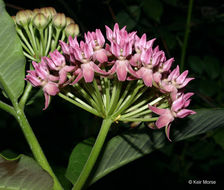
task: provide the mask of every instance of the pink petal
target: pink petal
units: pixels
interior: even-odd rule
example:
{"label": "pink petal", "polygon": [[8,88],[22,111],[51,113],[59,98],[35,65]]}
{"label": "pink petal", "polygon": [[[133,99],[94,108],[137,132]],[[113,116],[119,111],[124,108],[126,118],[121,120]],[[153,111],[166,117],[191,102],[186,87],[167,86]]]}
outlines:
{"label": "pink petal", "polygon": [[84,63],[86,64],[82,64],[81,67],[83,75],[84,78],[86,83],[92,82],[94,77],[94,70],[92,66],[92,64],[88,63]]}
{"label": "pink petal", "polygon": [[129,61],[125,60],[117,60],[115,64],[116,64],[116,70],[117,76],[119,81],[125,81],[127,76],[127,62]]}
{"label": "pink petal", "polygon": [[78,75],[75,80],[70,84],[73,85],[80,81],[82,79],[83,75],[82,71],[80,70],[82,69],[76,71],[80,71],[76,73],[78,73]]}
{"label": "pink petal", "polygon": [[44,106],[43,110],[46,110],[49,105],[50,101],[50,97],[51,99],[50,95],[45,92],[44,91],[45,101],[45,108]]}
{"label": "pink petal", "polygon": [[159,115],[161,115],[165,113],[166,111],[166,109],[159,108],[152,106],[149,104],[148,105],[150,110],[155,113]]}
{"label": "pink petal", "polygon": [[169,125],[174,119],[173,115],[171,114],[170,110],[166,109],[166,112],[160,116],[156,122],[156,126],[160,129],[161,128]]}
{"label": "pink petal", "polygon": [[100,62],[101,63],[107,62],[108,60],[107,53],[105,49],[98,49],[100,50],[96,50],[93,55],[94,62],[96,60]]}
{"label": "pink petal", "polygon": [[64,83],[66,81],[67,77],[67,73],[65,69],[63,69],[59,71],[59,83],[60,85]]}
{"label": "pink petal", "polygon": [[173,102],[171,108],[172,111],[176,112],[182,108],[183,108],[185,102],[183,98],[183,96],[180,97]]}
{"label": "pink petal", "polygon": [[180,110],[177,114],[178,119],[179,118],[183,118],[189,115],[195,114],[197,113],[193,111],[188,109],[184,109]]}
{"label": "pink petal", "polygon": [[142,80],[143,80],[145,85],[149,87],[149,86],[152,87],[153,75],[152,76],[153,73],[151,69],[147,69],[145,68],[142,72]]}
{"label": "pink petal", "polygon": [[176,81],[178,84],[182,84],[186,78],[188,74],[188,70],[184,71],[176,80]]}
{"label": "pink petal", "polygon": [[153,73],[153,79],[156,83],[160,83],[162,76],[162,74],[158,72],[154,72],[156,73]]}
{"label": "pink petal", "polygon": [[179,85],[178,89],[179,88],[182,88],[186,86],[190,81],[196,79],[194,78],[186,78],[184,82],[182,83],[184,84]]}
{"label": "pink petal", "polygon": [[169,124],[169,125],[165,127],[165,133],[167,138],[171,143],[171,140],[169,136],[170,134],[170,128],[171,124]]}
{"label": "pink petal", "polygon": [[69,55],[69,48],[68,44],[60,40],[59,41],[60,45],[62,50],[64,54]]}
{"label": "pink petal", "polygon": [[170,58],[170,59],[166,61],[163,65],[163,71],[169,71],[170,67],[171,68],[173,61],[174,63],[174,58]]}
{"label": "pink petal", "polygon": [[104,45],[105,41],[105,39],[103,35],[102,34],[101,30],[100,29],[96,29],[96,35],[97,41],[101,47]]}
{"label": "pink petal", "polygon": [[48,82],[44,85],[43,90],[43,91],[52,96],[54,96],[58,94],[59,93],[59,89],[57,84],[53,82],[49,81],[51,82]]}

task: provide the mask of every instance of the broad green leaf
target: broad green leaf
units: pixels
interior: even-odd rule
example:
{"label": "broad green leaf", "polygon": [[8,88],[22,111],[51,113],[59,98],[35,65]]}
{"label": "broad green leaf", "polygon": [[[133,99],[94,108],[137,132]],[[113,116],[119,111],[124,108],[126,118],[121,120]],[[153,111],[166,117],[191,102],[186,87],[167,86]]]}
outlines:
{"label": "broad green leaf", "polygon": [[[108,141],[103,150],[95,168],[91,176],[90,180],[90,184],[93,183],[114,170],[143,156],[150,153],[154,150],[162,147],[167,144],[170,144],[165,135],[164,130],[153,130],[141,124],[140,128],[132,129],[124,133],[114,137]],[[189,138],[193,136],[201,134],[218,127],[224,127],[224,109],[204,109],[195,111],[198,113],[189,117],[175,122],[171,127],[171,135],[172,143]],[[67,176],[73,184],[77,178],[74,167],[72,170],[71,164],[70,165],[67,170]],[[78,164],[76,163],[80,161],[71,155],[70,159],[70,163]],[[89,149],[86,152],[86,158],[82,159],[87,160]],[[76,149],[76,154],[80,154],[81,152],[78,152]],[[84,154],[85,149],[81,153]]]}
{"label": "broad green leaf", "polygon": [[0,87],[3,88],[10,98],[16,99],[20,96],[23,91],[24,86],[25,64],[25,58],[24,58],[20,41],[16,33],[15,26],[12,19],[11,18],[6,11],[5,8],[4,1],[0,0],[0,53]]}
{"label": "broad green leaf", "polygon": [[161,0],[144,0],[143,5],[143,9],[146,15],[150,18],[158,22],[160,22],[160,19],[162,15],[163,11],[163,4],[159,1]]}
{"label": "broad green leaf", "polygon": [[77,145],[76,145],[71,154],[69,160],[68,169],[67,167],[66,173],[65,175],[67,179],[68,179],[74,184],[77,180],[85,164],[92,149],[93,143],[94,145],[95,140],[94,138],[91,138],[87,139]]}
{"label": "broad green leaf", "polygon": [[52,190],[53,186],[53,180],[49,174],[45,171],[31,158],[24,155],[21,155],[15,159],[7,159],[1,156],[0,157],[0,190],[41,190],[39,189],[46,190]]}

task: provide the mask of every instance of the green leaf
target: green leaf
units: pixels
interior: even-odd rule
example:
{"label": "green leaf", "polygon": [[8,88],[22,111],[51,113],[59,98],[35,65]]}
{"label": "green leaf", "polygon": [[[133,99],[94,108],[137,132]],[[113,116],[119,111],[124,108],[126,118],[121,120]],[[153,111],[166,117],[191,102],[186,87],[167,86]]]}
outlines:
{"label": "green leaf", "polygon": [[0,156],[0,190],[40,190],[40,186],[42,190],[52,190],[53,186],[53,181],[50,175],[45,171],[31,158],[24,155],[20,155],[20,156],[14,159],[7,159],[4,157]]}
{"label": "green leaf", "polygon": [[[143,124],[139,129],[132,129],[124,133],[113,138],[106,144],[105,148],[97,162],[96,169],[92,174],[92,176],[90,180],[90,184],[95,182],[101,178],[114,170],[143,156],[150,153],[154,150],[162,147],[165,145],[170,143],[165,136],[164,130],[153,130],[146,127],[145,128]],[[207,109],[203,110],[194,110],[198,113],[189,117],[176,122],[176,125],[172,123],[171,130],[171,138],[173,142],[182,140],[201,134],[218,127],[224,127],[224,109]]]}
{"label": "green leaf", "polygon": [[10,98],[15,100],[16,99],[22,94],[24,86],[25,66],[25,58],[24,58],[20,41],[16,33],[15,26],[13,21],[6,11],[5,6],[2,0],[0,0],[0,51],[0,87],[7,93]]}
{"label": "green leaf", "polygon": [[67,168],[66,173],[65,175],[68,180],[74,184],[77,180],[85,164],[92,149],[93,143],[94,145],[95,140],[94,138],[91,138],[87,139],[77,145],[76,146],[73,150],[71,154],[69,159],[69,163]]}
{"label": "green leaf", "polygon": [[133,29],[136,25],[136,24],[138,21],[139,20],[141,11],[139,6],[129,6],[128,8],[127,6],[127,11],[123,10],[119,12],[116,16],[116,17],[118,21],[120,26],[122,27],[127,25],[127,30],[129,30],[129,31]]}
{"label": "green leaf", "polygon": [[146,15],[150,18],[158,22],[160,22],[160,19],[162,15],[163,11],[163,4],[159,1],[161,0],[144,0],[143,5],[143,9]]}

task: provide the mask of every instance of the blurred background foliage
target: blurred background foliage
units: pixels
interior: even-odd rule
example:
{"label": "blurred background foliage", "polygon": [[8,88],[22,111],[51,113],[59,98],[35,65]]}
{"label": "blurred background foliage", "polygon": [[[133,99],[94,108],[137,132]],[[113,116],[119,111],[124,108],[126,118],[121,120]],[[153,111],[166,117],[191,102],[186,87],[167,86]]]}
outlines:
{"label": "blurred background foliage", "polygon": [[[157,39],[156,44],[166,52],[167,58],[175,57],[175,64],[180,64],[186,24],[188,5],[189,1],[173,0],[68,0],[48,0],[28,1],[5,0],[7,10],[10,15],[15,15],[18,10],[23,9],[31,9],[48,6],[53,6],[58,12],[62,12],[73,19],[79,24],[82,38],[84,33],[99,28],[105,33],[105,25],[112,26],[117,21],[121,27],[127,25],[128,31],[137,30],[139,35],[146,33],[149,39],[156,37]],[[173,143],[115,171],[94,184],[89,189],[107,188],[105,187],[120,189],[121,187],[134,189],[134,187],[141,189],[149,188],[153,185],[186,185],[189,179],[202,179],[215,180],[221,185],[223,177],[222,173],[224,169],[224,129],[219,129],[190,139],[179,143]],[[224,2],[217,0],[194,0],[193,5],[189,37],[184,66],[184,69],[190,70],[190,75],[196,78],[189,86],[187,90],[195,92],[191,106],[193,108],[205,108],[224,107],[224,64]],[[95,134],[100,124],[100,120],[82,110],[66,103],[58,97],[53,98],[51,105],[46,111],[42,111],[44,104],[43,96],[37,96],[33,104],[27,105],[26,110],[27,116],[35,133],[39,140],[42,147],[57,174],[68,189],[70,189],[70,184],[63,176],[67,165],[69,156],[76,143],[85,138]],[[21,153],[30,154],[29,148],[17,123],[12,117],[0,110],[0,152],[12,157]],[[116,124],[113,128],[116,132],[120,130]]]}

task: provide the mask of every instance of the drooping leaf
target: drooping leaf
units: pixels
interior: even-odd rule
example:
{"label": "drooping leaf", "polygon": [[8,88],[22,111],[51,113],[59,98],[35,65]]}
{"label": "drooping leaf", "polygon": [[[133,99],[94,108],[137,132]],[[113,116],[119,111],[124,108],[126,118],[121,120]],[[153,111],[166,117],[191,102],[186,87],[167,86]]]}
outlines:
{"label": "drooping leaf", "polygon": [[[90,184],[93,183],[114,170],[143,156],[150,153],[154,150],[162,147],[167,144],[170,144],[165,135],[164,130],[152,130],[142,124],[139,128],[130,130],[114,137],[108,141],[104,148],[97,162],[96,168],[93,172],[90,179]],[[201,134],[218,127],[224,127],[224,109],[203,109],[201,110],[196,110],[197,114],[184,119],[178,121],[171,126],[171,138],[173,141],[172,143],[189,138],[193,136]],[[67,170],[67,176],[73,184],[75,181],[72,179],[77,179],[77,175],[74,171],[70,165]],[[70,157],[70,163],[74,162],[77,165],[78,160],[74,157]],[[88,152],[91,150],[86,151],[86,157],[88,157]],[[87,158],[84,159],[87,160]]]}
{"label": "drooping leaf", "polygon": [[68,168],[67,168],[65,176],[74,184],[77,180],[85,164],[92,149],[93,143],[94,145],[95,140],[94,138],[90,138],[88,139],[87,139],[77,145],[76,145],[71,154],[69,160]]}
{"label": "drooping leaf", "polygon": [[53,180],[49,174],[45,171],[31,158],[24,155],[21,155],[15,159],[11,159],[9,160],[4,157],[0,156],[0,190],[41,190],[39,189],[48,190],[52,190],[53,186]]}
{"label": "drooping leaf", "polygon": [[24,86],[25,66],[25,58],[24,58],[20,41],[16,33],[15,26],[12,19],[11,18],[6,11],[5,8],[4,1],[0,0],[0,50],[1,48],[0,55],[0,87],[4,89],[4,91],[9,95],[10,93],[11,98],[17,99],[21,94],[23,91]]}

